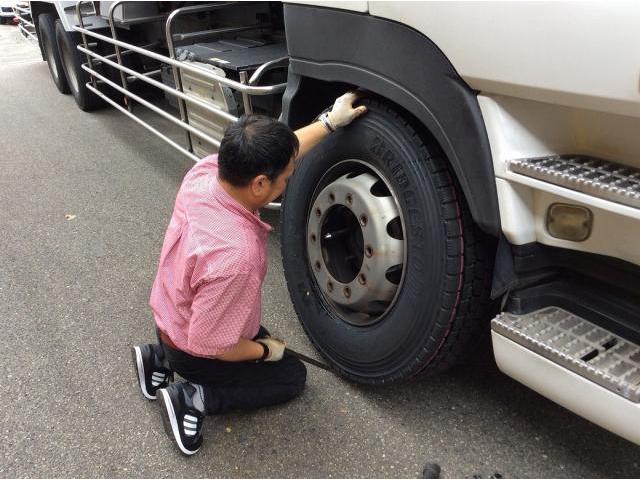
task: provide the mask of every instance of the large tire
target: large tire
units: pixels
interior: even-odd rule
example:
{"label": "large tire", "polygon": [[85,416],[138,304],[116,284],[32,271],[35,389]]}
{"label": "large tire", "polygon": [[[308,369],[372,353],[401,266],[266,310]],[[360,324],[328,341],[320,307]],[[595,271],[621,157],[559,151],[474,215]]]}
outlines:
{"label": "large tire", "polygon": [[90,81],[89,74],[80,67],[86,57],[76,49],[80,39],[78,35],[65,30],[61,22],[58,19],[55,24],[55,36],[62,61],[62,65],[68,81],[71,92],[79,108],[84,111],[89,111],[94,110],[104,105],[103,101],[86,87],[86,83]]}
{"label": "large tire", "polygon": [[70,90],[63,68],[60,53],[57,45],[54,21],[54,16],[48,13],[43,13],[38,16],[39,35],[42,43],[42,47],[47,61],[51,76],[56,86],[61,93],[68,94]]}
{"label": "large tire", "polygon": [[[317,349],[343,376],[359,382],[376,384],[406,379],[419,373],[432,374],[450,367],[468,351],[477,333],[487,326],[492,262],[492,248],[486,237],[475,225],[446,159],[436,142],[413,127],[408,120],[392,107],[378,100],[365,100],[369,112],[353,124],[333,134],[306,156],[289,182],[281,216],[282,251],[285,275],[294,307],[306,332]],[[386,252],[396,249],[403,247],[401,274],[396,267],[385,270],[387,282],[360,276],[381,271],[379,261],[386,268]],[[350,187],[372,194],[369,207],[364,205],[360,192],[348,200],[341,201]],[[377,244],[367,245],[371,238],[379,239],[384,228],[393,239],[384,238]],[[352,309],[348,303],[356,296],[365,302]],[[383,286],[385,301],[370,301],[379,295]],[[365,231],[369,228],[378,229],[375,237]],[[340,242],[330,244],[337,235],[342,235]],[[396,252],[391,255],[396,263],[401,255]],[[392,282],[396,284],[395,290],[387,290]],[[339,290],[347,300],[339,300]],[[396,231],[400,220],[401,232]]]}

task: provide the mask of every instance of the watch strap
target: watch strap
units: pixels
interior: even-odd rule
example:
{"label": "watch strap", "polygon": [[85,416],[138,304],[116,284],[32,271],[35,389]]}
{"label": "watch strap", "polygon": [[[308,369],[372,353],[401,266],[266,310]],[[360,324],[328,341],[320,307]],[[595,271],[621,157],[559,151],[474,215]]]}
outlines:
{"label": "watch strap", "polygon": [[328,117],[328,112],[325,112],[318,117],[320,122],[324,125],[327,130],[331,133],[335,131],[334,127],[331,124]]}

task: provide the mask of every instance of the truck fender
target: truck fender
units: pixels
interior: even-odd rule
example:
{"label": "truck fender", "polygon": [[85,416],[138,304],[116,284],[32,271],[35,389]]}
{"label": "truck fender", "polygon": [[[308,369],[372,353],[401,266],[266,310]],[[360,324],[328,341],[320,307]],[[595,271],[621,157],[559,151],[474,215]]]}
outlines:
{"label": "truck fender", "polygon": [[467,85],[438,47],[427,37],[405,25],[359,13],[310,6],[286,4],[284,8],[285,27],[290,59],[288,87],[283,98],[282,120],[295,129],[309,119],[310,104],[317,109],[318,96],[326,103],[330,97],[322,97],[322,89],[316,83],[313,89],[304,89],[306,78],[327,82],[339,82],[343,85],[357,85],[392,101],[409,112],[422,123],[438,142],[448,158],[469,204],[473,219],[484,231],[497,237],[501,232],[497,195],[490,147],[476,92]]}

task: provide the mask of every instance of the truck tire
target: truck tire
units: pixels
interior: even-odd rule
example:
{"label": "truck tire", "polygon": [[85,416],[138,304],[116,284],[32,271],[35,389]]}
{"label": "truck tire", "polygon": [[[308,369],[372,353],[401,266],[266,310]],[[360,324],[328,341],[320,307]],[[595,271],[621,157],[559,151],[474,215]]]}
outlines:
{"label": "truck tire", "polygon": [[65,30],[62,23],[58,19],[55,23],[55,35],[62,62],[62,66],[66,75],[71,92],[79,108],[84,111],[90,111],[103,106],[103,101],[86,87],[86,83],[90,80],[88,73],[80,67],[86,57],[77,50],[77,45],[80,44],[78,35]]}
{"label": "truck tire", "polygon": [[64,94],[68,94],[70,90],[63,68],[59,50],[57,45],[54,21],[53,15],[47,13],[43,13],[38,16],[39,35],[41,40],[42,46],[52,79],[59,91]]}
{"label": "truck tire", "polygon": [[479,330],[487,327],[492,263],[492,244],[474,224],[459,188],[437,143],[417,129],[393,107],[379,100],[363,100],[369,111],[351,125],[332,134],[304,158],[289,182],[285,195],[281,217],[282,252],[285,276],[294,307],[305,331],[319,352],[345,377],[363,383],[377,384],[407,379],[419,373],[432,374],[446,369],[465,355]]}

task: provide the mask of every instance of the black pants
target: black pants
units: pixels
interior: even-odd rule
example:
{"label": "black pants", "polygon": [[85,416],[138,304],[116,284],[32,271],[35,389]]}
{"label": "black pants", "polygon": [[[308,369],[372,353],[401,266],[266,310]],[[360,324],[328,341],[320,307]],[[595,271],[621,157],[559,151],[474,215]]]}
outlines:
{"label": "black pants", "polygon": [[[182,351],[173,349],[163,344],[164,352],[172,370],[191,383],[202,385],[205,393],[205,406],[207,415],[219,414],[232,410],[247,410],[282,403],[297,397],[303,390],[306,379],[306,368],[302,362],[296,358],[285,355],[282,360],[275,362],[230,362],[193,356]],[[260,326],[260,330],[255,339],[268,335],[267,330]]]}

